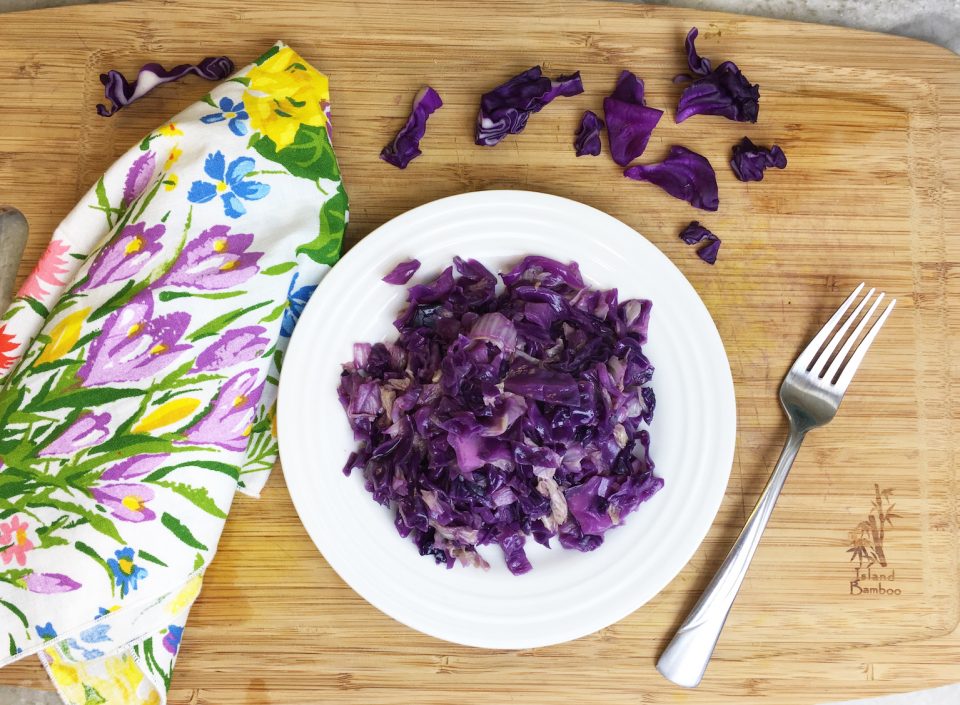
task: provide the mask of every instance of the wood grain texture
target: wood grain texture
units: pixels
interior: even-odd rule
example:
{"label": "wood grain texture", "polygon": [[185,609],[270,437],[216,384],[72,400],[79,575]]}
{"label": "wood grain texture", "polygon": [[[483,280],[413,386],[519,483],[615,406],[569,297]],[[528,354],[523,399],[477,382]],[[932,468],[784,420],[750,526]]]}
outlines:
{"label": "wood grain texture", "polygon": [[[960,59],[945,50],[914,41],[841,29],[693,11],[569,0],[466,3],[276,0],[257,9],[222,0],[189,3],[155,1],[4,16],[0,27],[0,199],[24,210],[32,228],[21,277],[41,254],[53,228],[111,161],[156,124],[199,98],[208,87],[193,79],[161,89],[108,121],[95,116],[101,70],[133,71],[148,59],[175,63],[226,52],[242,66],[281,37],[331,77],[336,144],[351,202],[350,242],[408,208],[454,193],[493,187],[541,190],[586,202],[631,224],[667,253],[694,284],[716,320],[731,362],[738,402],[737,453],[725,501],[710,534],[688,567],[657,598],[620,623],[575,643],[521,652],[483,651],[447,644],[408,630],[365,603],[332,572],[304,533],[278,472],[259,501],[238,497],[185,637],[171,692],[171,703],[438,705],[450,703],[672,703],[797,705],[919,688],[960,680],[960,599],[956,478],[958,415],[951,391],[959,376]],[[802,346],[848,291],[862,279],[885,290],[900,302],[868,357],[836,421],[806,440],[701,688],[682,692],[659,677],[653,667],[656,656],[723,557],[770,472],[787,431],[775,395],[783,375]],[[649,185],[624,180],[608,157],[575,159],[570,141],[583,109],[597,110],[623,67],[645,78],[649,103],[668,110],[643,160],[658,160],[676,142],[706,154],[718,170],[722,208],[714,215],[693,210]],[[669,79],[683,69],[682,37],[691,24],[701,27],[700,50],[715,60],[734,59],[763,91],[758,125],[701,116],[675,126],[672,111],[680,91]],[[532,119],[526,131],[491,150],[473,146],[472,129],[479,93],[537,62],[549,73],[581,69],[587,93],[556,102]],[[888,567],[873,566],[900,595],[851,594],[850,533],[870,514],[875,485],[892,491],[898,516],[883,538]],[[423,156],[402,173],[376,159],[380,148],[402,123],[414,93],[425,82],[439,90],[446,106],[431,119]],[[731,145],[745,134],[761,144],[779,143],[789,156],[789,168],[758,183],[740,184],[725,165]],[[676,236],[695,217],[724,239],[719,263],[708,268]],[[0,671],[0,682],[49,688],[35,659]]]}

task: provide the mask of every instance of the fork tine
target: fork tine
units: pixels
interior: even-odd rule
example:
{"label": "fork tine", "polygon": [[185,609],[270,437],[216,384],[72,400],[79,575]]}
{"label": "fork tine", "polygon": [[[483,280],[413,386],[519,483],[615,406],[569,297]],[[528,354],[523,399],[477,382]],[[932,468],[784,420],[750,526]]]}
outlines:
{"label": "fork tine", "polygon": [[893,299],[886,308],[871,328],[855,351],[854,351],[837,381],[836,386],[840,394],[844,394],[852,379],[857,369],[877,334],[896,304],[896,299]]}
{"label": "fork tine", "polygon": [[875,289],[871,288],[849,316],[847,316],[840,328],[835,332],[821,354],[814,360],[811,372],[820,378],[829,361],[833,352],[844,336],[852,324],[859,316],[863,309],[874,293]]}
{"label": "fork tine", "polygon": [[[825,382],[830,383],[835,378],[848,354],[855,343],[866,326],[870,321],[879,305],[886,295],[882,291],[875,300],[868,311],[861,319],[854,331],[848,338],[833,360],[823,377]],[[861,305],[851,317],[854,318],[859,312]]]}
{"label": "fork tine", "polygon": [[860,292],[865,287],[862,281],[841,305],[835,313],[821,329],[799,356],[794,364],[794,368],[801,369],[805,372],[812,363],[814,357],[826,340],[829,335],[841,319],[843,315]]}

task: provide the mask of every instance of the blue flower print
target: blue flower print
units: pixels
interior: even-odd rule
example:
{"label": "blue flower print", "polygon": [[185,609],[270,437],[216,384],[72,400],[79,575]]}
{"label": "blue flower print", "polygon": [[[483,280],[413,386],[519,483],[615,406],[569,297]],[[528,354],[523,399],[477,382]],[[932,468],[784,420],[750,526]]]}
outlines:
{"label": "blue flower print", "polygon": [[107,564],[114,576],[117,585],[120,589],[120,596],[125,597],[130,591],[137,589],[139,580],[146,578],[148,574],[146,569],[134,564],[134,548],[126,547],[115,552],[116,559],[108,559]]}
{"label": "blue flower print", "polygon": [[201,122],[208,124],[217,123],[226,121],[229,128],[236,136],[243,136],[247,134],[247,127],[246,122],[249,118],[249,114],[245,111],[243,102],[234,103],[232,99],[228,97],[222,97],[219,102],[220,112],[211,114],[201,117]]}
{"label": "blue flower print", "polygon": [[107,624],[100,624],[89,628],[86,630],[81,632],[79,636],[82,641],[89,643],[98,643],[111,641],[111,637],[107,633],[111,626]]}
{"label": "blue flower print", "polygon": [[280,335],[283,337],[290,337],[299,318],[307,302],[318,286],[312,285],[306,286],[296,289],[296,284],[298,277],[298,273],[295,273],[291,280],[288,290],[287,306],[283,316]]}
{"label": "blue flower print", "polygon": [[45,641],[56,638],[57,634],[51,622],[48,622],[44,625],[35,625],[36,634]]}
{"label": "blue flower print", "polygon": [[238,218],[247,212],[241,200],[252,201],[263,199],[271,189],[267,184],[245,179],[254,170],[255,162],[251,157],[239,157],[226,166],[224,156],[221,150],[207,156],[204,166],[204,171],[214,182],[194,181],[188,193],[188,201],[195,203],[205,203],[211,201],[219,194],[223,203],[225,214],[232,218]]}
{"label": "blue flower print", "polygon": [[94,648],[88,649],[83,645],[79,644],[75,639],[71,638],[65,641],[65,644],[73,651],[79,651],[84,660],[89,660],[99,658],[105,655],[102,650]]}

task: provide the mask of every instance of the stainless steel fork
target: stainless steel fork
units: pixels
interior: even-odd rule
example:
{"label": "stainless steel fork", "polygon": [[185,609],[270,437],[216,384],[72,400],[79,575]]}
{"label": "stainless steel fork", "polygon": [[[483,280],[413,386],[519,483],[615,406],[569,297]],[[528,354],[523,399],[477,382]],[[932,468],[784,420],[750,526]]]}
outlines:
{"label": "stainless steel fork", "polygon": [[[807,432],[832,420],[853,377],[875,337],[894,307],[896,300],[892,300],[861,340],[857,343],[884,297],[883,292],[876,297],[865,315],[860,316],[876,291],[872,288],[840,326],[843,317],[865,286],[862,282],[845,301],[804,350],[790,369],[780,388],[780,400],[790,422],[789,436],[774,470],[745,526],[724,562],[659,659],[656,668],[669,680],[686,688],[699,685],[714,650],[725,622],[800,446]],[[854,332],[846,335],[855,322]],[[839,352],[833,353],[842,342]]]}

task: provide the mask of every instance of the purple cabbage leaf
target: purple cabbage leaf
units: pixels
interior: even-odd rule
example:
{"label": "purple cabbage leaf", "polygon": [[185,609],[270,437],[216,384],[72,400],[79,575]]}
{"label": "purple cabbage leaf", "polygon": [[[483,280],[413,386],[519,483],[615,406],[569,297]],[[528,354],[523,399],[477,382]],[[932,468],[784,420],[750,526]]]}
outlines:
{"label": "purple cabbage leaf", "polygon": [[715,263],[719,250],[722,241],[716,235],[696,221],[693,221],[680,232],[679,236],[686,244],[691,245],[703,243],[697,250],[696,254],[704,261],[712,265]]}
{"label": "purple cabbage leaf", "polygon": [[775,144],[769,149],[757,146],[749,138],[745,137],[733,147],[733,157],[730,163],[737,178],[742,182],[763,180],[764,170],[769,167],[784,169],[787,165],[787,159],[782,149]]}
{"label": "purple cabbage leaf", "polygon": [[558,96],[572,96],[584,92],[579,72],[552,80],[542,75],[541,66],[535,66],[521,73],[499,86],[482,95],[477,120],[475,142],[482,146],[495,146],[508,135],[520,133],[525,127],[530,115],[537,112]]}
{"label": "purple cabbage leaf", "polygon": [[226,79],[234,70],[234,64],[227,56],[205,58],[198,64],[181,64],[167,71],[158,63],[148,63],[141,68],[135,80],[131,83],[118,71],[112,70],[100,75],[100,80],[105,88],[105,97],[110,103],[109,107],[102,104],[97,105],[97,113],[103,117],[108,117],[142,97],[159,85],[179,80],[190,74],[195,74],[207,80],[216,81]]}
{"label": "purple cabbage leaf", "polygon": [[694,26],[686,36],[685,45],[689,68],[694,76],[682,75],[675,77],[675,81],[693,80],[682,92],[677,108],[675,122],[680,123],[696,114],[717,115],[739,122],[757,122],[759,107],[759,85],[751,85],[735,63],[726,60],[713,70],[709,60],[699,56],[694,45],[699,30]]}
{"label": "purple cabbage leaf", "polygon": [[603,101],[604,114],[610,145],[611,156],[618,165],[625,166],[642,154],[646,147],[653,131],[662,116],[663,111],[645,106],[644,97],[644,84],[630,71],[623,70],[613,93]]}
{"label": "purple cabbage leaf", "polygon": [[709,211],[716,211],[719,206],[718,186],[714,169],[705,157],[681,146],[672,146],[666,159],[662,162],[648,165],[636,165],[625,170],[624,175],[634,180],[647,181],[658,186],[674,197],[688,202],[694,207]]}
{"label": "purple cabbage leaf", "polygon": [[412,110],[405,124],[399,131],[392,142],[383,148],[380,154],[381,159],[401,169],[406,168],[410,161],[417,157],[422,153],[419,147],[425,133],[427,120],[431,114],[441,107],[443,103],[438,93],[429,86],[424,86],[416,95],[413,102]]}
{"label": "purple cabbage leaf", "polygon": [[577,131],[574,142],[577,157],[588,155],[593,156],[599,155],[601,151],[601,145],[600,132],[604,126],[604,121],[597,116],[593,111],[587,110],[584,113]]}

